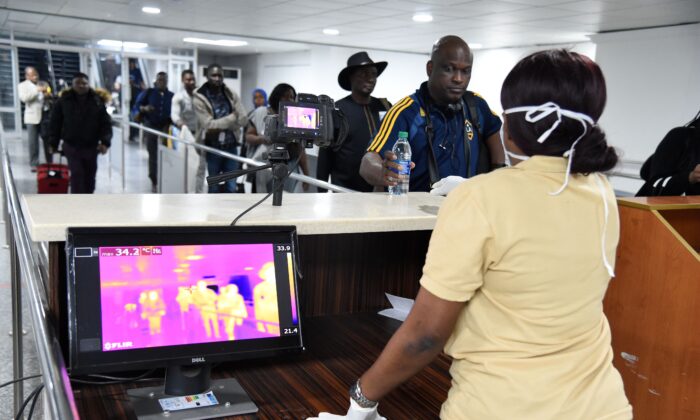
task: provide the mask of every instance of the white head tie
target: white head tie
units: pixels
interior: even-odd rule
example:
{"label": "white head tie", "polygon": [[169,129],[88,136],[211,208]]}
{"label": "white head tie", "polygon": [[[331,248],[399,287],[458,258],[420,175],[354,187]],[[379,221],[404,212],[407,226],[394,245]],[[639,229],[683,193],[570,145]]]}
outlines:
{"label": "white head tie", "polygon": [[535,123],[554,113],[555,113],[557,118],[550,128],[540,135],[536,142],[543,143],[558,126],[561,122],[562,116],[577,120],[582,124],[583,130],[582,134],[573,142],[571,148],[562,155],[568,158],[567,168],[564,183],[559,190],[549,193],[552,195],[558,195],[565,189],[568,183],[575,146],[587,132],[587,123],[592,126],[596,124],[593,119],[588,115],[560,108],[560,106],[553,102],[548,102],[538,106],[524,106],[511,108],[504,110],[504,114],[509,114],[519,112],[525,112],[525,120],[531,123]]}

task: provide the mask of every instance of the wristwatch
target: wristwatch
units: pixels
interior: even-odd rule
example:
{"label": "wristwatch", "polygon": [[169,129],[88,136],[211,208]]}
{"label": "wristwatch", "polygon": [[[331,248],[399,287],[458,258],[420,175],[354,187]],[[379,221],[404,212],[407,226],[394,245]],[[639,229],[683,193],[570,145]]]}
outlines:
{"label": "wristwatch", "polygon": [[373,408],[377,406],[378,402],[370,400],[364,396],[361,390],[360,385],[360,381],[359,379],[349,388],[349,395],[351,399],[357,403],[360,407],[365,408]]}

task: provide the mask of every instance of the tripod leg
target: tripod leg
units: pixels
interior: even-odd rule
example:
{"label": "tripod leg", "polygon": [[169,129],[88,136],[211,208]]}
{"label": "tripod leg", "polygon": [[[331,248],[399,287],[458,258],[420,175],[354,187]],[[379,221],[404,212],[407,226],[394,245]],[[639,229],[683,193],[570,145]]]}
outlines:
{"label": "tripod leg", "polygon": [[282,202],[283,188],[285,180],[288,176],[288,167],[286,163],[274,163],[272,168],[273,176],[273,181],[272,185],[273,189],[273,206],[281,206]]}

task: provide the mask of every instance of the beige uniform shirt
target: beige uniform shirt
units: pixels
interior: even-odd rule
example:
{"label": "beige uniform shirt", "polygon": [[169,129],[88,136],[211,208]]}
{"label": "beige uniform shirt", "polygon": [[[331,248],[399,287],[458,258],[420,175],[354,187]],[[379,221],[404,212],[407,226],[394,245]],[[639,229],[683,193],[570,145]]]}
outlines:
{"label": "beige uniform shirt", "polygon": [[[557,196],[549,195],[563,184],[566,165],[565,158],[536,156],[515,166],[469,180],[450,193],[440,211],[428,252],[421,285],[436,296],[449,301],[468,301],[445,348],[446,353],[454,358],[451,371],[453,383],[441,413],[442,419],[630,419],[633,412],[625,396],[621,377],[613,366],[610,329],[603,311],[602,301],[610,278],[603,263],[603,237],[607,260],[613,265],[619,237],[619,221],[614,193],[605,178],[598,174],[572,176],[566,189]],[[609,211],[606,228],[601,188],[596,178],[602,184]]]}

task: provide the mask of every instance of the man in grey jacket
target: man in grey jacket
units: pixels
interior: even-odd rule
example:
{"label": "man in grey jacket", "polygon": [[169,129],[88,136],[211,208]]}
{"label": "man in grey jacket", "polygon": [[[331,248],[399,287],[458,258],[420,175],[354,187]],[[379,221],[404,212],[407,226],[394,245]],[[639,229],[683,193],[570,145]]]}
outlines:
{"label": "man in grey jacket", "polygon": [[[247,123],[246,112],[238,95],[223,84],[223,70],[219,64],[210,64],[207,69],[207,82],[195,92],[193,101],[198,122],[196,141],[211,147],[233,154],[237,153],[238,140],[236,136]],[[239,168],[239,162],[213,153],[206,153],[207,169],[210,176],[232,171]],[[225,192],[236,192],[235,179],[226,182]],[[219,185],[209,186],[209,193],[219,192]]]}
{"label": "man in grey jacket", "polygon": [[25,67],[25,80],[18,85],[18,93],[20,101],[25,103],[24,120],[27,130],[31,171],[35,173],[39,162],[39,128],[42,117],[42,111],[44,96],[47,92],[47,85],[43,84],[38,84],[39,75],[37,71],[34,67]]}

